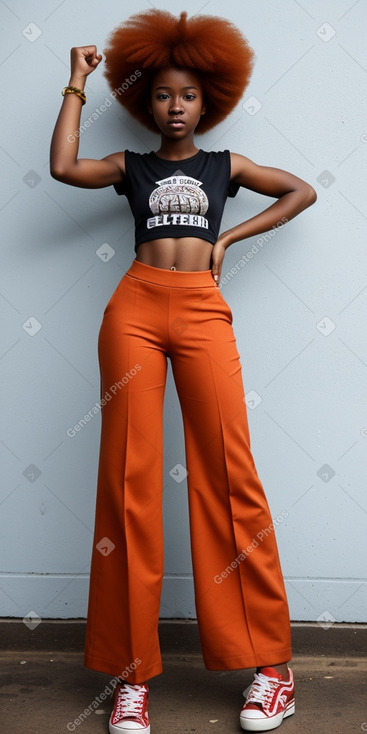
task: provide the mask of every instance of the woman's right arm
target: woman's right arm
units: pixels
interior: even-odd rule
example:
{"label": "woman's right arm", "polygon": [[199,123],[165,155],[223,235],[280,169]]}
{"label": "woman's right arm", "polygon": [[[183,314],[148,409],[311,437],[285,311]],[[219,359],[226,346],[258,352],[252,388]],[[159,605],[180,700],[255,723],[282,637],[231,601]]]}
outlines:
{"label": "woman's right arm", "polygon": [[[58,118],[53,133],[50,149],[50,175],[57,180],[70,185],[88,188],[97,188],[111,185],[123,181],[125,173],[125,157],[123,152],[115,153],[99,160],[82,158],[78,159],[79,137],[74,134],[79,129],[82,105],[80,97],[74,93],[67,93],[64,97]],[[71,60],[71,74],[68,85],[84,90],[87,76],[96,68],[102,59],[102,55],[97,53],[96,45],[82,47],[73,47],[70,54]]]}

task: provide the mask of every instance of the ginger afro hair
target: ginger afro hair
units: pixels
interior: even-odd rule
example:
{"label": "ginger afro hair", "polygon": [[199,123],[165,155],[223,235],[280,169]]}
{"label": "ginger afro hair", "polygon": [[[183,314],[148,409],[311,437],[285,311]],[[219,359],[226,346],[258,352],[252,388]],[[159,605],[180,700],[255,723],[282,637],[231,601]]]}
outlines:
{"label": "ginger afro hair", "polygon": [[157,126],[147,107],[150,96],[151,81],[155,73],[165,67],[185,68],[196,72],[202,83],[205,102],[207,107],[197,126],[197,133],[204,133],[223,120],[237,104],[249,82],[253,67],[255,54],[237,27],[228,20],[214,16],[198,16],[187,19],[187,12],[182,12],[178,18],[166,11],[152,9],[133,15],[109,34],[104,52],[106,58],[104,75],[117,100],[136,119],[150,130],[157,132]]}

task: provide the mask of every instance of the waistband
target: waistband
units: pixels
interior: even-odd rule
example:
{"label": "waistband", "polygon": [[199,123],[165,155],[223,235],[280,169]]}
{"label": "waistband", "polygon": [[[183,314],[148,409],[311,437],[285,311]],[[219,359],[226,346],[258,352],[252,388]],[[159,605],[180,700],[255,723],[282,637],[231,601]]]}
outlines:
{"label": "waistband", "polygon": [[126,272],[125,275],[154,284],[163,286],[185,288],[203,288],[207,287],[214,288],[218,287],[214,280],[210,270],[198,271],[182,271],[165,269],[151,266],[134,259],[130,267]]}

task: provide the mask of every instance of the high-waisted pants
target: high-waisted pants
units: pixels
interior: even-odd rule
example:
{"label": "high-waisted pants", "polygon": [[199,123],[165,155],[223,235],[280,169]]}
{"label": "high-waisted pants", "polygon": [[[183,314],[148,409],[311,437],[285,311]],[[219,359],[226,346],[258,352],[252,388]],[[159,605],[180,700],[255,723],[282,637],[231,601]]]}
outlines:
{"label": "high-waisted pants", "polygon": [[203,658],[207,670],[230,670],[277,664],[291,659],[289,612],[271,514],[252,456],[239,355],[232,327],[232,314],[209,270],[189,272],[156,268],[135,260],[118,285],[104,311],[98,345],[101,376],[101,409],[102,421],[96,511],[85,650],[85,666],[123,678],[131,683],[141,683],[162,672],[158,627],[163,569],[163,530],[162,513],[163,465],[163,408],[168,356],[183,416],[189,505],[190,531],[196,611]]}

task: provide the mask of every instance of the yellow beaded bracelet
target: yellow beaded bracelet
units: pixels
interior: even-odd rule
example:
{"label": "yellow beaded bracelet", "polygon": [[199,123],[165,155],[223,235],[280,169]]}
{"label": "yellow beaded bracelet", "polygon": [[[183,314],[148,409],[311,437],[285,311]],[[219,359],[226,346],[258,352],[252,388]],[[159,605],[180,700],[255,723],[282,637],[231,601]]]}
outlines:
{"label": "yellow beaded bracelet", "polygon": [[82,101],[83,106],[86,102],[86,96],[84,91],[77,88],[73,86],[66,86],[61,92],[64,97],[65,95],[66,94],[73,93],[77,95]]}

